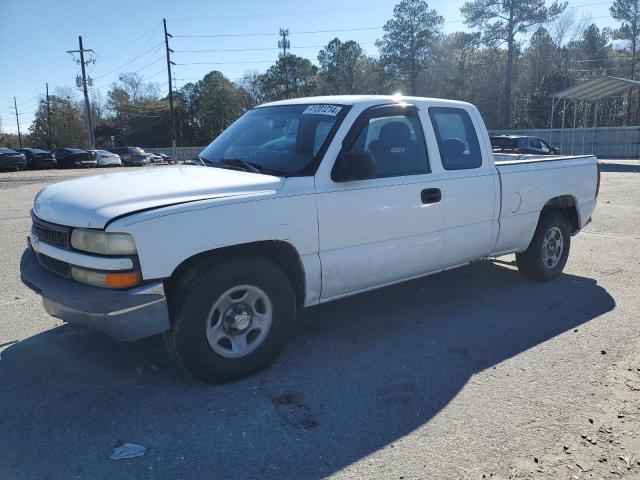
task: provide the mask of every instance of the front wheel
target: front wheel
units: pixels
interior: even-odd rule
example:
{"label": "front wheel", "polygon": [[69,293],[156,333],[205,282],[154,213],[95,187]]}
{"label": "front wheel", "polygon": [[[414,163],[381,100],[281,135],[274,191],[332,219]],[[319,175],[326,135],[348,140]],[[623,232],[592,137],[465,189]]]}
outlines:
{"label": "front wheel", "polygon": [[527,250],[516,254],[516,260],[518,269],[526,278],[539,281],[544,281],[552,279],[561,273],[567,261],[570,249],[571,236],[569,223],[565,215],[558,211],[544,213],[539,222],[532,240]]}
{"label": "front wheel", "polygon": [[262,370],[272,363],[284,347],[293,329],[296,315],[296,302],[293,289],[286,275],[273,263],[260,257],[232,259],[219,263],[212,262],[186,274],[171,291],[170,304],[172,327],[165,335],[166,343],[173,357],[185,368],[201,380],[214,383],[224,383],[244,377]]}

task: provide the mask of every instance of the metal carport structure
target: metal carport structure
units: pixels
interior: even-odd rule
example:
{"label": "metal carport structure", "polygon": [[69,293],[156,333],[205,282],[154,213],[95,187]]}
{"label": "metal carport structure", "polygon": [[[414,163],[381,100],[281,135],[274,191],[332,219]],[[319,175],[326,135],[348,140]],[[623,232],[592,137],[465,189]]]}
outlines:
{"label": "metal carport structure", "polygon": [[[576,119],[578,102],[593,105],[593,134],[591,151],[594,153],[596,124],[597,120],[597,101],[622,93],[633,88],[640,88],[640,81],[610,76],[602,76],[582,83],[576,86],[567,88],[551,95],[552,106],[551,107],[551,118],[549,132],[549,141],[552,142],[554,111],[562,100],[562,122],[561,131],[560,150],[563,151],[565,117],[567,100],[569,105],[573,102],[572,142],[571,140],[572,154],[575,144],[575,135]],[[584,151],[587,123],[587,110],[589,109],[585,106],[584,111],[582,149]]]}

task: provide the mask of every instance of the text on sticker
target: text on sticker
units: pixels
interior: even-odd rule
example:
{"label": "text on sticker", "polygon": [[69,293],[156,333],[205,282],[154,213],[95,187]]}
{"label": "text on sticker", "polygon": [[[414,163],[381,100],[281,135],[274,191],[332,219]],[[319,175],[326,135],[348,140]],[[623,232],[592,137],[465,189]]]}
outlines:
{"label": "text on sticker", "polygon": [[334,116],[338,114],[342,107],[334,105],[309,105],[303,112],[303,114],[317,114]]}

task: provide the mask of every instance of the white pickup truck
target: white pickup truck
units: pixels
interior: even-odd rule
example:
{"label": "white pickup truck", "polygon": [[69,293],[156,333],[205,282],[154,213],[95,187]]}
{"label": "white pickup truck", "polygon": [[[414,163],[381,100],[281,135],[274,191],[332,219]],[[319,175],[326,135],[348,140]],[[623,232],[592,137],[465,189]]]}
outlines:
{"label": "white pickup truck", "polygon": [[204,381],[225,382],[259,371],[271,363],[285,346],[300,308],[468,264],[474,260],[515,253],[519,270],[529,279],[548,280],[561,273],[568,258],[571,238],[592,218],[598,192],[599,172],[595,156],[524,158],[495,162],[486,128],[477,109],[468,103],[436,99],[390,96],[328,96],[273,102],[250,110],[204,149],[200,156],[206,166],[177,166],[99,175],[55,184],[37,193],[32,210],[33,225],[21,263],[22,281],[42,295],[45,311],[68,322],[86,325],[123,340],[133,340],[164,332],[169,349],[183,366]]}

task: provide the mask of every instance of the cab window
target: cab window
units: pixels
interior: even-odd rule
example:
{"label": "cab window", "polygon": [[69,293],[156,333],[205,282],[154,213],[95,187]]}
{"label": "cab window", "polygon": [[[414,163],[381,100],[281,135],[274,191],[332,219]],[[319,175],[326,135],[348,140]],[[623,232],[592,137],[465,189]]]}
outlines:
{"label": "cab window", "polygon": [[420,123],[416,114],[392,114],[371,117],[362,127],[348,151],[370,153],[374,157],[376,169],[375,178],[425,174],[429,172],[429,166],[424,137]]}
{"label": "cab window", "polygon": [[443,168],[447,170],[473,169],[482,166],[482,156],[476,132],[470,117],[464,109],[445,107],[430,107],[429,113],[433,126],[442,162]]}

